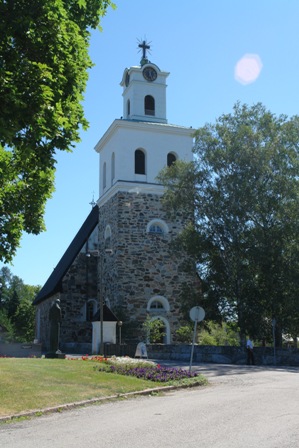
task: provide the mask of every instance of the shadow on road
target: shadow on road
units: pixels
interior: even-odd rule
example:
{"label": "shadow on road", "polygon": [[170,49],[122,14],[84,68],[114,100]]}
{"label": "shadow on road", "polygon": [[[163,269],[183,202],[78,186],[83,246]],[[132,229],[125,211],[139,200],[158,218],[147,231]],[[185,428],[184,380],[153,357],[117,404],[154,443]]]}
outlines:
{"label": "shadow on road", "polygon": [[[285,366],[275,366],[253,365],[240,365],[224,364],[202,363],[192,363],[192,372],[200,373],[208,378],[212,377],[230,375],[236,375],[245,374],[264,371],[272,372],[280,372],[299,373],[299,367]],[[153,360],[154,361],[162,366],[189,369],[189,363],[185,361],[161,360],[157,360]]]}

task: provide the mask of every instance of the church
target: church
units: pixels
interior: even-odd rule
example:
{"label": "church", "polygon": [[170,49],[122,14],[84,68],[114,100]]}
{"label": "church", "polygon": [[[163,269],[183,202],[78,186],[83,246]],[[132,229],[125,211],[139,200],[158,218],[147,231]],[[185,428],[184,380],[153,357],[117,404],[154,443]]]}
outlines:
{"label": "church", "polygon": [[[99,197],[88,216],[34,301],[36,308],[36,338],[47,351],[49,347],[49,309],[58,298],[61,306],[60,349],[69,353],[98,353],[105,343],[130,343],[144,340],[142,328],[145,321],[159,319],[163,325],[160,343],[169,344],[175,342],[175,331],[182,325],[181,300],[182,286],[186,283],[190,286],[199,287],[196,272],[186,273],[183,266],[188,257],[180,251],[179,257],[171,248],[171,244],[190,218],[178,213],[175,218],[169,218],[163,206],[162,199],[164,188],[156,179],[160,171],[177,160],[192,161],[193,129],[168,123],[166,112],[166,95],[168,72],[163,71],[148,59],[149,45],[144,41],[139,44],[142,51],[141,64],[124,69],[120,84],[123,98],[123,117],[115,119],[94,148],[99,155]],[[121,325],[122,341],[116,326]]]}

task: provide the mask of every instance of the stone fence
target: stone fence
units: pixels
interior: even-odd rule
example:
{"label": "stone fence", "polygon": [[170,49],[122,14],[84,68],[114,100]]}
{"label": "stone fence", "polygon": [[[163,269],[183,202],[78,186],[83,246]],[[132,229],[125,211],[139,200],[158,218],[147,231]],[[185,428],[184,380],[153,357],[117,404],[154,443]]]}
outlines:
{"label": "stone fence", "polygon": [[[246,364],[247,360],[247,356],[246,349],[242,347],[220,346],[210,346],[194,345],[193,362],[201,363],[242,364]],[[271,347],[254,347],[255,364],[261,365],[299,366],[299,349],[276,349],[274,357],[274,349]],[[154,345],[146,344],[148,358],[159,360],[169,360],[190,362],[191,353],[191,345],[177,344],[169,345],[158,344]],[[41,345],[32,343],[0,343],[0,356],[21,357],[40,357],[42,354]],[[105,356],[129,356],[134,358],[136,352],[137,344],[105,344]],[[71,351],[70,353],[75,353],[80,354],[80,352]],[[90,353],[87,351],[81,354]]]}
{"label": "stone fence", "polygon": [[41,344],[29,343],[1,343],[0,341],[0,356],[5,357],[3,356],[12,357],[17,357],[21,358],[26,357],[41,357],[42,353],[41,346]]}
{"label": "stone fence", "polygon": [[[247,360],[247,354],[246,349],[242,347],[222,346],[210,346],[194,345],[193,362],[229,364],[246,364]],[[258,347],[254,349],[255,363],[258,365],[268,365],[299,366],[299,349],[276,349],[274,354],[274,349],[270,347]],[[191,345],[163,345],[158,344],[156,345],[147,345],[147,354],[149,359],[164,360],[172,360],[189,362],[191,354]],[[122,345],[106,344],[105,349],[106,356],[116,355],[117,356],[129,356],[134,357],[137,345]]]}

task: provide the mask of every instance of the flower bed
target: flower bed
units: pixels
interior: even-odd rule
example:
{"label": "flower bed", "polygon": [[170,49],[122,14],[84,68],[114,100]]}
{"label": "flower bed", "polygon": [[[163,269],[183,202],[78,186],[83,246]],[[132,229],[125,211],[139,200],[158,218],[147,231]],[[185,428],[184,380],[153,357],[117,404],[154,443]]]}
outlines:
{"label": "flower bed", "polygon": [[119,357],[113,356],[109,358],[101,356],[91,356],[85,355],[85,356],[74,358],[67,358],[73,360],[81,360],[98,363],[100,365],[95,368],[102,372],[113,373],[130,376],[133,376],[142,379],[158,382],[162,382],[177,381],[196,377],[199,375],[180,368],[172,368],[164,367],[152,361],[141,359],[134,359],[126,356],[124,357]]}
{"label": "flower bed", "polygon": [[189,373],[188,371],[181,369],[163,367],[159,365],[152,365],[147,366],[145,365],[141,366],[123,365],[115,365],[101,366],[98,370],[124,375],[133,376],[142,379],[159,382],[166,382],[185,379],[195,377],[198,375],[195,373]]}

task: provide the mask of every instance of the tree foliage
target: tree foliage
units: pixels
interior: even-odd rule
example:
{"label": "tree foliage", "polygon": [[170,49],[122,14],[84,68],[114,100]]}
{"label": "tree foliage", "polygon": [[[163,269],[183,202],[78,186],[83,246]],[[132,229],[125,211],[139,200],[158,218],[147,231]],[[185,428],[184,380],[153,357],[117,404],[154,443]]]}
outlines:
{"label": "tree foliage", "polygon": [[182,208],[187,214],[193,209],[194,221],[189,223],[181,236],[180,241],[187,251],[196,258],[199,274],[202,279],[204,299],[227,320],[237,320],[243,337],[246,332],[256,338],[271,336],[271,322],[274,317],[281,330],[288,331],[292,328],[293,334],[299,334],[298,318],[294,318],[298,313],[299,244],[299,222],[298,218],[299,202],[299,117],[274,116],[259,103],[251,107],[237,103],[232,114],[223,115],[213,124],[207,124],[195,132],[195,163],[178,162],[161,174],[160,178],[167,188],[164,201],[172,212]]}
{"label": "tree foliage", "polygon": [[205,322],[204,326],[199,330],[198,341],[201,345],[226,346],[238,346],[240,342],[239,334],[237,329],[234,324],[224,322],[220,324],[212,321],[207,321],[209,322]]}
{"label": "tree foliage", "polygon": [[28,342],[32,342],[35,335],[35,308],[32,303],[40,288],[39,286],[26,285],[19,277],[13,275],[7,267],[3,267],[0,271],[0,324],[6,329],[9,341]]}
{"label": "tree foliage", "polygon": [[146,340],[150,342],[148,343],[157,343],[161,342],[166,334],[164,330],[165,326],[162,320],[158,318],[154,319],[151,319],[147,314],[147,319],[143,322],[142,327],[145,339]]}
{"label": "tree foliage", "polygon": [[92,65],[88,53],[90,30],[99,26],[100,19],[106,12],[109,5],[114,6],[109,0],[1,0],[0,5],[0,154],[0,261],[11,261],[19,243],[22,231],[37,234],[45,228],[43,218],[46,201],[51,195],[54,189],[55,155],[56,150],[70,150],[74,143],[79,141],[80,128],[86,129],[88,124],[84,116],[82,101],[88,77],[87,71]]}

